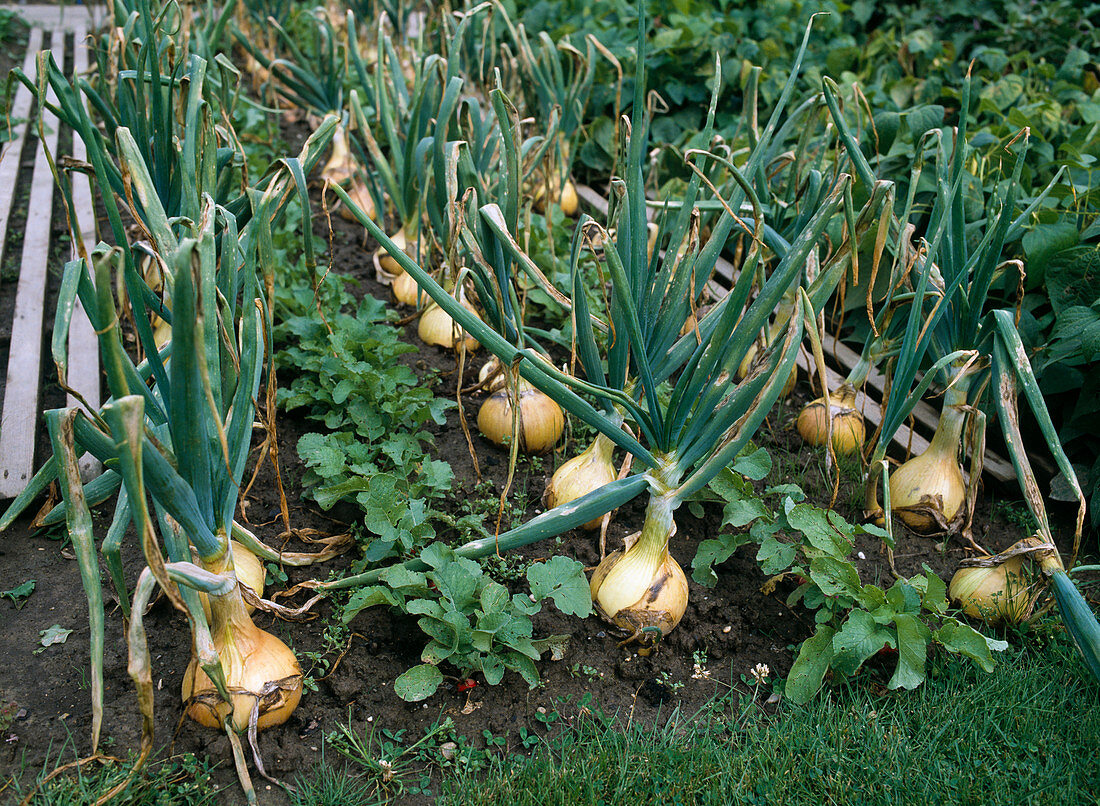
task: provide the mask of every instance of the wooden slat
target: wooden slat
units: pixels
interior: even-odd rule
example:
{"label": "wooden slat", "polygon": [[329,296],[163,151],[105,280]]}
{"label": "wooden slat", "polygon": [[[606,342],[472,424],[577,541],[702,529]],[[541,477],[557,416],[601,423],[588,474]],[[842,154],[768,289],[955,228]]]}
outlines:
{"label": "wooden slat", "polygon": [[[44,306],[50,243],[54,180],[44,150],[39,148],[34,164],[28,208],[31,212],[26,224],[11,336],[3,411],[0,417],[0,498],[15,497],[25,486],[32,476],[40,380]],[[40,110],[45,134],[45,147],[56,154],[58,135],[58,120],[44,110]],[[55,104],[57,100],[49,92],[47,98]]]}
{"label": "wooden slat", "polygon": [[97,12],[105,10],[109,13],[109,7],[99,8],[97,4],[76,4],[65,3],[48,5],[38,4],[25,5],[5,4],[4,7],[14,10],[28,23],[57,33],[74,30],[79,26],[95,28],[94,18],[103,15]]}
{"label": "wooden slat", "polygon": [[[10,118],[13,128],[13,139],[6,143],[0,153],[0,256],[2,256],[6,242],[9,218],[17,189],[21,157],[30,123],[29,118],[33,97],[31,91],[20,83],[16,83],[16,92],[10,108]],[[35,76],[35,55],[42,45],[42,31],[33,28],[28,35],[28,50],[23,66],[23,72],[29,76]],[[6,125],[1,120],[0,125]]]}
{"label": "wooden slat", "polygon": [[[916,454],[922,453],[929,445],[929,440],[920,433],[903,424],[895,434],[892,441],[901,448]],[[1015,478],[1014,468],[1008,461],[987,449],[983,465],[983,470],[1004,483]],[[862,390],[857,394],[856,407],[871,424],[877,427],[881,421],[880,404]],[[859,359],[859,355],[838,340],[827,340],[827,346],[840,366],[847,370],[851,369]],[[936,411],[926,402],[920,400],[914,410],[914,419],[930,431],[934,431],[938,418]],[[577,190],[580,198],[593,209],[605,215],[609,204],[598,192],[587,186],[579,186]],[[732,286],[738,274],[736,268],[723,258],[718,258],[714,272]],[[864,388],[871,387],[881,397],[885,389],[885,377],[872,367]],[[830,389],[836,389],[845,378],[830,368],[826,368]],[[797,362],[800,368],[808,374],[811,370],[811,360],[804,350],[797,355]],[[725,288],[712,281],[709,286],[719,297],[727,293]]]}
{"label": "wooden slat", "polygon": [[[78,298],[75,305],[71,321],[68,344],[68,385],[82,396],[91,408],[98,409],[100,402],[100,373],[98,343],[94,330]],[[72,172],[73,208],[71,226],[72,258],[86,257],[96,242],[96,217],[89,176],[81,172]],[[83,25],[75,25],[73,31],[73,76],[80,76],[88,71],[88,47],[85,41],[87,30]],[[86,481],[100,473],[101,465],[89,453],[80,459],[81,476]],[[71,150],[73,159],[84,162],[86,158],[86,149],[80,137],[74,133]],[[78,400],[69,394],[67,406],[79,406]]]}

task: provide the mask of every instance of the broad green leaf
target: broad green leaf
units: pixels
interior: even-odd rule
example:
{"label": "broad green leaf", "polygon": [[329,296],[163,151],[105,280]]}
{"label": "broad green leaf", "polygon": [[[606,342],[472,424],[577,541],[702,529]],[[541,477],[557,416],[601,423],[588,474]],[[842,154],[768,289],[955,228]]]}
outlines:
{"label": "broad green leaf", "polygon": [[362,588],[357,590],[352,594],[344,608],[341,618],[345,624],[349,623],[358,613],[365,609],[382,604],[398,606],[402,603],[388,588],[379,585]]}
{"label": "broad green leaf", "polygon": [[36,580],[30,579],[9,590],[0,591],[0,597],[5,597],[10,599],[15,605],[17,609],[21,609],[25,603],[27,598],[31,595],[35,588]]}
{"label": "broad green leaf", "polygon": [[717,538],[707,539],[700,543],[692,564],[692,578],[698,583],[708,587],[713,587],[717,582],[717,577],[713,567],[726,561],[741,546],[751,542],[750,537],[742,532],[733,534],[722,534]]}
{"label": "broad green leaf", "polygon": [[784,690],[786,696],[798,705],[810,701],[820,688],[833,658],[833,641],[836,631],[827,625],[819,625],[814,635],[804,641],[787,679]]}
{"label": "broad green leaf", "polygon": [[750,446],[747,450],[737,457],[732,464],[733,470],[751,480],[759,481],[767,477],[773,467],[771,457],[767,450],[761,447],[754,448]]}
{"label": "broad green leaf", "polygon": [[921,606],[921,600],[920,593],[907,581],[898,579],[886,593],[887,601],[897,614],[918,614]]}
{"label": "broad green leaf", "polygon": [[810,577],[821,589],[826,595],[835,596],[841,595],[855,598],[859,596],[861,588],[860,578],[857,570],[852,564],[846,561],[831,557],[818,557],[810,561]]}
{"label": "broad green leaf", "polygon": [[40,631],[40,647],[35,650],[33,654],[39,654],[52,645],[65,643],[73,630],[64,628],[57,624]]}
{"label": "broad green leaf", "polygon": [[925,665],[928,641],[931,636],[928,627],[915,617],[903,612],[896,617],[898,660],[897,667],[887,686],[891,689],[903,688],[911,690],[919,686],[925,679]]}
{"label": "broad green leaf", "polygon": [[494,581],[489,581],[482,589],[479,596],[480,606],[483,613],[487,615],[501,611],[503,611],[509,601],[510,595],[507,588],[500,584]]}
{"label": "broad green leaf", "polygon": [[504,664],[509,668],[519,673],[528,684],[530,688],[534,688],[539,684],[540,680],[538,672],[531,658],[518,652],[511,651],[505,653],[502,657]]}
{"label": "broad green leaf", "polygon": [[770,518],[772,514],[767,506],[760,499],[753,496],[731,501],[724,506],[723,513],[723,524],[737,528],[741,528],[761,518]]}
{"label": "broad green leaf", "polygon": [[535,599],[541,601],[548,597],[552,599],[556,607],[564,614],[586,617],[592,613],[592,605],[589,585],[584,573],[584,567],[582,563],[564,556],[554,556],[548,562],[532,564],[528,569],[526,575]]}
{"label": "broad green leaf", "polygon": [[443,680],[442,674],[436,666],[429,664],[420,664],[410,669],[394,680],[394,691],[404,700],[408,702],[417,702],[433,695]]}
{"label": "broad green leaf", "polygon": [[761,545],[756,558],[761,564],[762,571],[766,574],[775,574],[783,571],[790,567],[797,554],[797,545],[783,543],[773,537],[768,537]]}
{"label": "broad green leaf", "polygon": [[892,630],[875,622],[866,611],[856,609],[851,612],[841,628],[833,638],[834,655],[831,667],[840,674],[851,676],[861,667],[864,662],[886,646],[894,647],[894,635]]}
{"label": "broad green leaf", "polygon": [[851,530],[843,518],[834,512],[821,509],[810,504],[796,504],[787,514],[787,521],[791,527],[801,532],[809,543],[816,548],[838,558],[845,558],[852,550],[853,544],[848,534]]}
{"label": "broad green leaf", "polygon": [[971,659],[987,672],[992,672],[994,667],[991,651],[1004,651],[1008,646],[1007,642],[988,638],[979,633],[968,625],[954,620],[949,620],[938,630],[933,633],[933,637],[950,652],[961,654]]}

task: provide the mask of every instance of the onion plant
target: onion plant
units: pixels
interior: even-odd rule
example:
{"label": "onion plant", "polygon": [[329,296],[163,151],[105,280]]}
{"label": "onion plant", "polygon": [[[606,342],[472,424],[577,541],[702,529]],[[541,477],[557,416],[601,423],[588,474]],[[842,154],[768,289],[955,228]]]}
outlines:
{"label": "onion plant", "polygon": [[[1100,624],[1064,571],[1020,432],[1017,390],[1021,387],[1046,444],[1079,504],[1073,539],[1073,558],[1078,552],[1086,505],[1078,481],[1055,431],[1016,326],[1016,313],[1010,310],[989,310],[988,295],[996,277],[1003,271],[1024,271],[1018,261],[1001,261],[1004,244],[1018,235],[1059,177],[1016,215],[1016,198],[1029,136],[1026,130],[1005,147],[1015,149],[1012,172],[1002,198],[985,199],[980,220],[967,215],[964,194],[972,152],[965,136],[971,93],[969,76],[962,89],[959,121],[947,150],[942,132],[934,131],[925,138],[936,146],[935,197],[928,220],[926,237],[917,247],[910,243],[913,226],[906,226],[918,182],[912,181],[904,218],[894,224],[898,235],[895,256],[909,275],[912,290],[891,375],[891,392],[884,407],[881,431],[874,450],[868,488],[868,510],[878,510],[874,484],[880,466],[888,481],[886,511],[898,511],[908,525],[921,532],[968,531],[985,451],[986,410],[996,414],[1020,484],[1040,536],[1042,568],[1049,577],[1061,614],[1091,670],[1100,678]],[[943,410],[929,449],[889,475],[884,453],[892,435],[932,383],[938,381],[943,389]],[[861,181],[870,186],[875,177],[839,110],[834,87],[825,82],[826,97],[836,125]],[[965,484],[958,464],[960,452],[972,455],[969,484]]]}
{"label": "onion plant", "polygon": [[[358,87],[350,93],[350,114],[356,126],[352,138],[362,142],[369,166],[385,199],[374,199],[379,208],[392,211],[398,225],[391,237],[421,263],[428,255],[420,249],[421,219],[424,214],[425,189],[430,178],[430,171],[423,156],[425,139],[431,136],[445,86],[446,66],[440,55],[429,54],[415,64],[412,82],[406,82],[399,55],[380,21],[377,27],[377,61],[364,95]],[[379,251],[375,256],[376,267],[381,277],[392,277],[401,273],[398,265]],[[358,73],[366,77],[366,71],[356,50],[353,55]],[[373,99],[373,108],[363,106],[363,98]]]}
{"label": "onion plant", "polygon": [[[151,142],[140,142],[129,126],[115,125],[111,147],[105,145],[76,88],[67,82],[49,56],[42,57],[35,88],[45,98],[47,86],[55,91],[58,111],[84,139],[117,245],[103,246],[65,266],[54,325],[53,350],[63,380],[69,319],[79,298],[99,338],[111,398],[101,409],[47,413],[54,453],[0,521],[6,527],[54,477],[61,480],[63,501],[45,520],[65,518],[73,535],[89,604],[92,633],[93,753],[98,742],[102,714],[103,604],[88,508],[118,494],[114,517],[100,548],[129,623],[130,671],[137,685],[143,721],[142,761],[152,748],[152,680],[143,627],[144,612],[158,586],[190,618],[195,659],[184,680],[184,703],[196,720],[227,729],[251,800],[238,734],[286,719],[301,693],[300,671],[290,649],[252,624],[235,577],[230,534],[269,560],[281,557],[235,523],[234,516],[252,436],[257,393],[271,338],[270,299],[274,253],[270,231],[294,196],[308,209],[305,176],[327,146],[339,120],[328,117],[296,158],[284,159],[234,200],[218,203],[222,166],[243,158],[215,133],[217,105],[208,102],[204,59],[184,51],[180,62],[188,65],[187,82],[161,81],[149,70],[134,79],[177,113],[163,126],[152,125],[160,113],[153,102],[131,110],[130,117],[142,119]],[[131,597],[122,570],[123,539],[129,522],[135,525],[146,565]],[[136,256],[143,253],[156,261],[171,289],[171,312],[135,270]],[[148,241],[133,243],[123,225],[113,177],[122,177],[121,190]],[[121,312],[130,309],[145,359],[137,361],[123,348]],[[109,469],[84,485],[75,469],[78,457],[90,451]],[[170,341],[158,347],[147,324],[154,310],[170,321]],[[156,165],[168,166],[177,180],[160,186],[153,178]],[[164,45],[155,29],[146,44],[157,54]],[[205,615],[199,593],[208,595],[211,619]],[[71,206],[70,188],[63,182],[62,191]],[[313,258],[306,238],[307,261]]]}
{"label": "onion plant", "polygon": [[536,206],[540,207],[547,201],[560,204],[566,215],[573,215],[577,209],[576,190],[570,178],[571,168],[595,76],[597,48],[592,38],[587,39],[582,53],[567,36],[555,43],[546,32],[540,32],[535,41],[531,41],[523,25],[515,25],[501,8],[501,16],[507,29],[517,68],[517,86],[523,94],[526,108],[536,112],[536,119],[551,130],[546,136],[553,141],[540,186],[535,187]]}
{"label": "onion plant", "polygon": [[[738,219],[723,213],[708,240],[701,242],[691,220],[702,182],[696,175],[676,212],[663,219],[657,239],[662,248],[647,256],[646,202],[643,185],[648,120],[644,108],[644,22],[639,21],[639,53],[624,179],[614,182],[613,240],[604,229],[606,269],[611,285],[602,310],[591,310],[577,267],[584,238],[604,228],[582,216],[572,244],[572,287],[566,290],[583,378],[562,372],[540,359],[537,335],[522,323],[515,276],[531,262],[510,234],[518,213],[516,199],[507,193],[501,204],[483,204],[466,226],[479,229],[480,257],[469,269],[487,313],[485,323],[470,314],[361,213],[358,218],[432,299],[519,376],[628,453],[640,470],[541,516],[511,532],[460,548],[465,556],[521,545],[583,524],[648,491],[645,524],[626,550],[609,556],[593,580],[593,597],[602,614],[626,630],[630,639],[650,644],[673,627],[687,604],[682,572],[667,552],[676,510],[727,466],[749,442],[775,402],[815,308],[823,304],[843,274],[855,242],[878,218],[890,193],[887,183],[877,184],[870,200],[854,217],[858,227],[823,262],[815,282],[800,288],[785,338],[768,351],[749,376],[738,384],[734,373],[769,314],[802,274],[807,258],[842,205],[849,178],[843,174],[768,273],[755,298],[751,298],[765,220],[755,189],[745,177],[753,177],[787,104],[805,49],[805,40],[781,100],[742,169],[732,168],[743,179],[723,207],[732,212],[748,201],[754,211],[751,248],[740,281],[687,334],[680,335]],[[327,585],[341,588],[374,578],[373,572]],[[710,132],[717,96],[716,86],[705,131]],[[669,595],[647,596],[668,586]]]}

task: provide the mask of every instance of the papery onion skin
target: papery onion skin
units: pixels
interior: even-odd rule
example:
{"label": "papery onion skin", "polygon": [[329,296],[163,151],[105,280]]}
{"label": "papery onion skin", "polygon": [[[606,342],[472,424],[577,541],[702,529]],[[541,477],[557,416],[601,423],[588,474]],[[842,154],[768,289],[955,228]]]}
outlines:
{"label": "papery onion skin", "polygon": [[[224,716],[231,715],[231,724],[237,732],[247,731],[254,705],[259,702],[257,730],[284,723],[297,706],[302,694],[303,682],[301,670],[293,651],[277,637],[257,627],[247,612],[239,590],[234,588],[229,594],[211,597],[210,634],[224,674],[231,703],[222,700],[213,683],[194,656],[185,671],[182,687],[182,696],[188,716],[204,726],[221,729]],[[221,558],[205,565],[215,573],[233,575],[229,551]]]}
{"label": "papery onion skin", "polygon": [[571,179],[567,179],[562,188],[559,201],[560,208],[565,215],[569,217],[575,216],[579,207],[579,197],[575,186]]}
{"label": "papery onion skin", "polygon": [[967,495],[966,483],[957,459],[966,413],[955,406],[945,406],[932,441],[925,451],[902,465],[890,475],[891,508],[908,528],[921,535],[941,534],[955,519],[960,512]]}
{"label": "papery onion skin", "polygon": [[[224,643],[216,643],[232,701],[232,725],[239,734],[247,730],[252,709],[258,695],[275,685],[280,687],[262,696],[257,726],[258,731],[281,724],[287,720],[299,704],[303,688],[301,670],[292,651],[277,637],[253,626],[256,635],[245,638],[238,634],[235,648],[231,649]],[[185,672],[182,691],[183,700],[187,704],[187,715],[203,726],[215,729],[222,729],[222,719],[229,706],[218,698],[215,686],[193,657]]]}
{"label": "papery onion skin", "polygon": [[[547,508],[551,509],[573,501],[610,483],[618,477],[612,461],[613,451],[613,444],[601,433],[584,452],[562,464],[555,472],[547,486],[544,497]],[[600,516],[582,525],[583,529],[592,531],[599,528],[604,516]]]}
{"label": "papery onion skin", "polygon": [[862,416],[855,406],[855,391],[845,385],[830,394],[830,405],[826,407],[824,398],[819,397],[804,407],[797,418],[796,427],[802,439],[810,445],[819,446],[824,444],[827,438],[827,417],[832,416],[832,445],[835,452],[840,455],[853,455],[861,452],[865,436],[865,430]]}
{"label": "papery onion skin", "polygon": [[[347,190],[349,196],[363,211],[372,220],[376,220],[377,214],[374,202],[365,183],[357,177],[353,177]],[[341,205],[338,211],[341,217],[350,222],[355,223],[357,219],[348,205]]]}
{"label": "papery onion skin", "polygon": [[681,567],[666,550],[662,560],[653,572],[640,563],[636,570],[623,567],[624,557],[629,563],[628,550],[618,550],[607,556],[594,573],[589,587],[594,604],[601,617],[626,631],[631,636],[627,640],[638,639],[645,645],[657,637],[651,631],[659,631],[660,636],[667,636],[681,621],[686,611],[689,599],[687,579]]}
{"label": "papery onion skin", "polygon": [[[528,453],[539,454],[550,450],[559,441],[564,430],[564,416],[560,406],[549,397],[521,379],[519,383],[520,429],[520,449]],[[513,417],[511,388],[501,388],[484,401],[479,411],[477,422],[479,430],[486,438],[498,445],[503,445],[512,437]]]}
{"label": "papery onion skin", "polygon": [[[385,248],[380,246],[375,253],[375,262],[379,281],[392,282],[405,272],[398,261]],[[409,239],[403,226],[390,238],[399,249],[408,254]]]}
{"label": "papery onion skin", "polygon": [[320,173],[321,178],[334,184],[342,185],[352,179],[354,175],[354,165],[346,130],[342,124],[338,124],[332,139],[332,149],[331,154]]}
{"label": "papery onion skin", "polygon": [[[421,315],[418,327],[418,336],[427,344],[453,349],[457,347],[457,334],[461,331],[448,313],[433,302],[424,311]],[[480,345],[474,337],[467,333],[465,337],[466,350],[471,352],[477,349]],[[463,306],[477,315],[472,305],[462,299]]]}
{"label": "papery onion skin", "polygon": [[[240,583],[250,588],[257,597],[262,598],[264,594],[264,587],[266,579],[266,573],[260,560],[243,545],[232,539],[230,543],[234,571],[235,575]],[[200,592],[199,598],[208,621],[212,618],[209,599],[206,594]],[[250,613],[254,611],[254,606],[245,601],[246,612]]]}
{"label": "papery onion skin", "polygon": [[396,301],[401,304],[412,307],[417,306],[421,298],[428,299],[427,295],[420,294],[418,285],[413,277],[405,272],[401,272],[393,281],[391,287]]}
{"label": "papery onion skin", "polygon": [[1024,556],[1014,556],[994,568],[964,567],[957,570],[951,580],[948,592],[950,598],[969,616],[983,621],[991,627],[1002,623],[1017,624],[1026,618],[1030,608],[1031,598],[1023,568]]}

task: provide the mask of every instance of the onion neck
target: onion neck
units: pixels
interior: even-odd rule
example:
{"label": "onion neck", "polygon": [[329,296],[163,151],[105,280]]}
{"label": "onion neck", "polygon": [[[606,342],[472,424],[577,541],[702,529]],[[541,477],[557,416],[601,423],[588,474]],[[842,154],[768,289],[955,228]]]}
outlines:
{"label": "onion neck", "polygon": [[935,455],[948,455],[957,461],[967,420],[968,413],[966,409],[969,378],[963,376],[945,392],[943,409],[928,451]]}
{"label": "onion neck", "polygon": [[602,463],[611,464],[613,458],[614,444],[610,439],[602,433],[598,433],[594,441],[589,449],[591,455]]}
{"label": "onion neck", "polygon": [[232,590],[224,595],[210,595],[211,625],[211,632],[220,653],[224,647],[235,642],[235,638],[257,630],[247,610],[237,584],[231,551],[227,545],[221,555],[212,559],[203,558],[203,564],[208,571],[232,578],[234,582]]}
{"label": "onion neck", "polygon": [[861,355],[846,377],[844,384],[855,390],[861,388],[865,382],[871,368],[871,361],[865,356]]}

